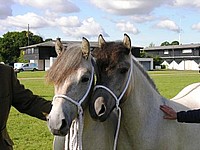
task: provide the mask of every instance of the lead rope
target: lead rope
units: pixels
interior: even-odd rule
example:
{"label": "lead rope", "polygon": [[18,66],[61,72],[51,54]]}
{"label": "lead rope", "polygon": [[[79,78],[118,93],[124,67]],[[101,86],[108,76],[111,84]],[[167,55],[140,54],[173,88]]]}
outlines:
{"label": "lead rope", "polygon": [[[70,128],[69,136],[69,140],[67,144],[67,147],[69,147],[69,149],[74,150],[75,149],[76,150],[77,148],[77,144],[76,146],[77,140],[76,141],[77,137],[77,130],[78,132],[77,127],[78,129],[77,124],[78,122],[75,120],[77,119],[73,120],[73,121]],[[76,135],[75,133],[76,131]]]}
{"label": "lead rope", "polygon": [[118,120],[116,132],[114,141],[114,145],[113,149],[116,150],[118,138],[120,128],[121,118],[121,108],[119,107],[117,108],[118,112]]}
{"label": "lead rope", "polygon": [[80,150],[78,149],[82,150],[82,137],[83,125],[84,125],[82,121],[85,119],[81,117],[84,115],[83,114],[83,110],[82,112],[80,112],[83,115],[79,115],[80,117],[78,118],[76,118],[74,119],[70,128],[70,132],[69,135],[70,133],[69,137],[70,136],[69,140],[67,144],[67,148],[68,146],[70,150],[78,150],[76,149]]}
{"label": "lead rope", "polygon": [[70,150],[78,150],[76,149],[80,150],[78,149],[82,150],[82,137],[83,125],[84,125],[82,121],[84,120],[83,118],[79,117],[79,119],[77,118],[74,119],[70,128],[70,132],[69,135],[70,133],[69,137],[70,136],[69,140],[67,144],[67,148],[68,146]]}
{"label": "lead rope", "polygon": [[[70,135],[70,140],[68,142],[69,148],[73,150],[82,150],[82,136],[84,123],[83,122],[83,109],[81,105],[88,95],[91,89],[94,77],[94,69],[92,65],[91,79],[89,85],[89,87],[83,97],[78,101],[74,100],[71,98],[65,95],[60,94],[56,95],[53,97],[53,101],[55,101],[56,98],[63,98],[68,101],[77,106],[78,110],[78,118],[75,118],[75,119],[71,127],[70,128],[70,133],[71,131],[72,135]],[[78,146],[77,144],[78,142]]]}
{"label": "lead rope", "polygon": [[96,85],[94,88],[94,92],[97,88],[101,88],[104,89],[110,93],[112,95],[116,102],[116,109],[118,112],[118,120],[117,127],[114,139],[114,143],[113,150],[116,150],[119,133],[121,120],[121,109],[119,105],[120,103],[120,101],[124,95],[128,88],[131,78],[133,67],[132,68],[133,64],[132,59],[131,60],[130,70],[126,84],[124,89],[120,95],[118,99],[117,97],[112,90],[111,90],[107,87],[103,85]]}

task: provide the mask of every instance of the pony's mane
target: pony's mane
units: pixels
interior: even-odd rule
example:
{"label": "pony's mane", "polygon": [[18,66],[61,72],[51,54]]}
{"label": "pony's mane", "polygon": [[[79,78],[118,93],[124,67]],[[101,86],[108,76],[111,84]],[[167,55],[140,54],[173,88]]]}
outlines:
{"label": "pony's mane", "polygon": [[[130,52],[130,50],[127,50],[127,49],[123,44],[122,42],[108,42],[104,44],[101,49],[99,48],[95,48],[93,52],[94,57],[97,58],[98,62],[98,66],[100,70],[98,71],[103,71],[103,69],[106,69],[106,71],[109,71],[109,69],[116,66],[119,61],[119,60],[124,58],[124,55],[128,55]],[[155,90],[158,91],[154,82],[143,68],[140,63],[137,62],[134,58],[134,56],[132,56],[132,59],[134,63],[138,68],[144,75],[150,83]]]}
{"label": "pony's mane", "polygon": [[133,56],[132,55],[132,60],[133,62],[143,74],[147,79],[154,89],[159,93],[159,92],[153,80],[152,81],[152,77],[151,79],[150,77],[146,71],[144,69],[142,65],[138,62],[137,62],[135,57]]}
{"label": "pony's mane", "polygon": [[101,48],[96,48],[94,49],[92,54],[98,61],[98,66],[100,70],[98,71],[106,71],[104,70],[105,68],[107,72],[108,71],[112,68],[115,67],[120,59],[123,59],[125,53],[125,55],[128,55],[130,51],[130,50],[125,47],[122,42],[105,42],[107,43],[103,44]]}
{"label": "pony's mane", "polygon": [[58,56],[56,61],[55,61],[51,67],[47,72],[46,78],[48,83],[49,82],[53,83],[56,85],[58,85],[64,82],[66,78],[67,77],[78,68],[81,62],[82,56],[81,45],[79,44],[74,44],[68,47]]}

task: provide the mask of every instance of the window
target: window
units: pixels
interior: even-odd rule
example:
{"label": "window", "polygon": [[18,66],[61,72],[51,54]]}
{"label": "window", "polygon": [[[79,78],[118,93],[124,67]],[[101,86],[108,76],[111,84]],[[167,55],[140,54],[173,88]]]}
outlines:
{"label": "window", "polygon": [[29,65],[30,64],[27,64],[23,65],[23,67],[28,67]]}
{"label": "window", "polygon": [[31,54],[34,54],[34,48],[31,48]]}
{"label": "window", "polygon": [[38,48],[35,48],[35,54],[38,54],[39,52]]}
{"label": "window", "polygon": [[27,49],[27,54],[31,54],[31,49]]}
{"label": "window", "polygon": [[39,52],[38,48],[28,48],[27,50],[26,48],[25,54],[38,54]]}
{"label": "window", "polygon": [[164,54],[167,54],[165,55],[169,54],[169,51],[168,50],[164,50]]}
{"label": "window", "polygon": [[192,53],[192,49],[184,49],[183,51],[182,49],[182,53]]}

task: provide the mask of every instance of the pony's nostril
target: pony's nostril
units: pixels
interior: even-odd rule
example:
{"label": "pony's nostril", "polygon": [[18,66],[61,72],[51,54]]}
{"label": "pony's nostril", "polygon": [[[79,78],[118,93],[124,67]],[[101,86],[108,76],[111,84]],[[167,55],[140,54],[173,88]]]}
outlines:
{"label": "pony's nostril", "polygon": [[101,116],[105,113],[106,109],[105,105],[103,104],[102,103],[101,108],[97,115],[100,116]]}
{"label": "pony's nostril", "polygon": [[67,127],[67,123],[65,119],[62,119],[62,123],[61,128],[62,129]]}
{"label": "pony's nostril", "polygon": [[95,105],[94,103],[96,113],[99,117],[103,115],[104,115],[105,111],[106,111],[106,107],[104,103],[104,98],[102,97],[98,97],[95,102]]}

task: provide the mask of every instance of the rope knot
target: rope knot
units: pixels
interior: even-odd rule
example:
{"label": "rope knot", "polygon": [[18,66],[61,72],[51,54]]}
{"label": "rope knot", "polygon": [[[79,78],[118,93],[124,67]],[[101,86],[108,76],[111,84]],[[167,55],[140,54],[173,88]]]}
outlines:
{"label": "rope knot", "polygon": [[80,106],[78,106],[78,113],[79,115],[83,115],[83,108]]}

